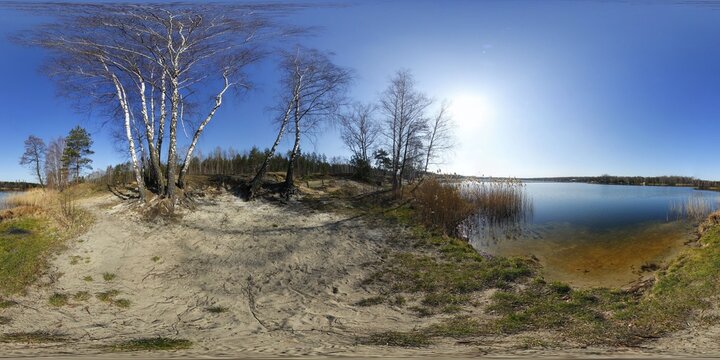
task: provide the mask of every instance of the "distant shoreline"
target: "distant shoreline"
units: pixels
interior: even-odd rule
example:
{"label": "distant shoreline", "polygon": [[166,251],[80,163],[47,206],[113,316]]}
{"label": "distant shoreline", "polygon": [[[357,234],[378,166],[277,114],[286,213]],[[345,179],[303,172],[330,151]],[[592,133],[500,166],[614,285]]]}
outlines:
{"label": "distant shoreline", "polygon": [[0,181],[0,192],[13,191],[23,191],[39,187],[41,186],[39,184],[24,182],[6,182]]}

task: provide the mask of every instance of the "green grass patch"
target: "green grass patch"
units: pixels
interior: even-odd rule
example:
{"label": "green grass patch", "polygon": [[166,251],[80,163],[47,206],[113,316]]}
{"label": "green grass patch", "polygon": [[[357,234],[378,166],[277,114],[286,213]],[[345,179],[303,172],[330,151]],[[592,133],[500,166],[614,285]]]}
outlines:
{"label": "green grass patch", "polygon": [[158,256],[154,256],[150,259],[154,262],[156,262],[160,261],[161,258]]}
{"label": "green grass patch", "polygon": [[111,303],[114,305],[121,308],[129,308],[131,304],[131,301],[127,299],[122,298],[120,299],[116,299]]}
{"label": "green grass patch", "polygon": [[494,288],[504,288],[515,282],[533,274],[533,269],[527,260],[516,258],[502,258],[484,259],[479,255],[475,256],[468,254],[461,260],[402,252],[394,255],[385,268],[373,274],[366,280],[366,284],[376,284],[388,287],[391,292],[409,292],[444,293],[444,296],[463,294]]}
{"label": "green grass patch", "polygon": [[0,225],[0,295],[14,294],[21,293],[29,284],[33,283],[46,267],[48,255],[58,246],[59,242],[48,221],[32,217],[23,217],[3,221]]}
{"label": "green grass patch", "polygon": [[474,337],[488,334],[493,332],[486,325],[468,316],[459,316],[454,318],[446,320],[438,324],[432,325],[426,329],[426,333],[432,336],[457,338]]}
{"label": "green grass patch", "polygon": [[55,307],[61,307],[67,305],[68,301],[68,295],[66,294],[58,293],[54,293],[54,294],[50,296],[49,301],[48,299],[49,304]]}
{"label": "green grass patch", "polygon": [[62,334],[44,331],[36,331],[34,332],[21,332],[4,334],[0,335],[0,342],[11,343],[55,343],[68,341],[66,335]]}
{"label": "green grass patch", "polygon": [[154,338],[144,338],[127,341],[109,346],[108,349],[112,351],[124,352],[139,351],[165,351],[189,349],[192,345],[191,341],[183,339],[176,339],[160,337],[156,337]]}
{"label": "green grass patch", "polygon": [[425,347],[432,344],[431,338],[426,334],[417,331],[407,332],[400,332],[390,331],[388,332],[376,333],[359,340],[360,344],[369,345],[393,346],[402,347]]}
{"label": "green grass patch", "polygon": [[83,277],[83,280],[87,282],[91,282],[93,281],[93,277],[88,275],[88,276]]}
{"label": "green grass patch", "polygon": [[1,299],[0,300],[0,309],[3,309],[12,307],[18,304],[17,303],[17,302],[11,300]]}

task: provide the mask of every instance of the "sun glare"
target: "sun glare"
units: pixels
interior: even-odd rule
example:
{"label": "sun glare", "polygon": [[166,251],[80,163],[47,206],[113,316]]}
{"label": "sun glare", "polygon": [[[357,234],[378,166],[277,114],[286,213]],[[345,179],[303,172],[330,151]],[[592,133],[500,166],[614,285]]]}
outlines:
{"label": "sun glare", "polygon": [[451,107],[453,117],[457,124],[466,129],[471,128],[478,127],[482,124],[487,122],[491,118],[493,111],[492,106],[485,96],[474,94],[463,94],[458,96],[453,97]]}

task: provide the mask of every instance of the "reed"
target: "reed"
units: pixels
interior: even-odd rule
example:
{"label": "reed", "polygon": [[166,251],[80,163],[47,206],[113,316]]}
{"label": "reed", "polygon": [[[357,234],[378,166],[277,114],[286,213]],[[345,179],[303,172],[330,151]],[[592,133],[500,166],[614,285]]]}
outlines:
{"label": "reed", "polygon": [[693,194],[685,200],[681,202],[674,202],[670,204],[668,212],[667,220],[673,219],[676,220],[688,220],[699,223],[706,219],[709,215],[720,208],[720,205],[716,199],[709,199],[699,195]]}
{"label": "reed", "polygon": [[466,199],[455,186],[442,184],[436,179],[431,178],[426,180],[418,186],[414,193],[415,207],[422,223],[429,228],[434,228],[440,230],[447,235],[457,235],[459,225],[475,212],[474,204]]}
{"label": "reed", "polygon": [[478,182],[467,182],[462,184],[459,189],[464,198],[468,199],[473,205],[476,214],[481,221],[488,225],[493,225],[524,222],[532,213],[532,203],[525,191],[525,186],[521,181],[510,179],[508,180],[502,180]]}
{"label": "reed", "polygon": [[426,226],[442,230],[445,234],[456,236],[466,233],[471,224],[479,218],[481,223],[492,225],[524,221],[528,215],[532,213],[532,202],[526,197],[525,186],[522,182],[514,180],[506,180],[486,182],[467,182],[459,184],[444,184],[434,179],[428,179],[418,186],[414,194],[416,206],[422,221]]}

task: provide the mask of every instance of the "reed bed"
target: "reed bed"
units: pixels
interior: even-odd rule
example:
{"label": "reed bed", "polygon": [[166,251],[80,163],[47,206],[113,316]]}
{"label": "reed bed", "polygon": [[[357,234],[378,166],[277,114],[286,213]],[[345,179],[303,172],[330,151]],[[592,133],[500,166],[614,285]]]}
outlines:
{"label": "reed bed", "polygon": [[525,184],[518,180],[508,179],[510,180],[503,180],[479,182],[467,182],[460,185],[459,190],[463,197],[469,200],[473,205],[479,218],[488,225],[511,224],[525,222],[528,217],[532,215],[532,202],[527,196],[525,189]]}
{"label": "reed bed", "polygon": [[697,194],[693,194],[682,202],[674,202],[670,204],[668,212],[667,220],[673,219],[676,220],[687,220],[698,223],[703,221],[711,214],[720,208],[720,204],[717,199],[709,199]]}
{"label": "reed bed", "polygon": [[532,213],[532,203],[526,196],[524,184],[519,181],[509,180],[486,182],[469,182],[458,184],[445,184],[433,179],[427,179],[415,191],[415,204],[422,222],[429,227],[439,229],[448,235],[464,237],[479,221],[483,225],[491,225],[511,223],[515,223],[526,220],[527,216]]}

